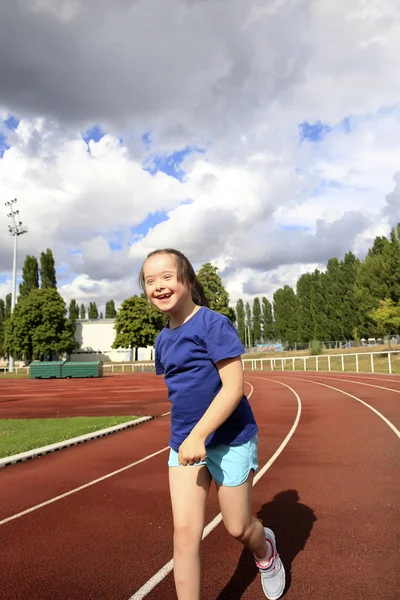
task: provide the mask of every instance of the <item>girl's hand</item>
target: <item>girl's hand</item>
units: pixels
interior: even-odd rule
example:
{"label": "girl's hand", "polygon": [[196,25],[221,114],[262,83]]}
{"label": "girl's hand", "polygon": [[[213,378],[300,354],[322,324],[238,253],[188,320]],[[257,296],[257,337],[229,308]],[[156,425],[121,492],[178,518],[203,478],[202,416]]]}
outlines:
{"label": "girl's hand", "polygon": [[196,437],[190,434],[181,445],[179,449],[178,456],[178,463],[184,466],[196,464],[206,459],[206,452],[204,440]]}

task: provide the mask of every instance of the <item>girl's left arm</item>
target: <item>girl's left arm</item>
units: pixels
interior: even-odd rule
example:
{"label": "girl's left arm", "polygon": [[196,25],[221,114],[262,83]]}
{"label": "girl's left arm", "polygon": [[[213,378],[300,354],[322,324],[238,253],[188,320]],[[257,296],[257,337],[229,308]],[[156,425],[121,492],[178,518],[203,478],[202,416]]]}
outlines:
{"label": "girl's left arm", "polygon": [[203,416],[194,428],[190,434],[205,441],[208,436],[221,426],[234,411],[242,398],[244,393],[244,382],[242,362],[240,357],[225,359],[218,362],[217,366],[222,383],[222,387]]}

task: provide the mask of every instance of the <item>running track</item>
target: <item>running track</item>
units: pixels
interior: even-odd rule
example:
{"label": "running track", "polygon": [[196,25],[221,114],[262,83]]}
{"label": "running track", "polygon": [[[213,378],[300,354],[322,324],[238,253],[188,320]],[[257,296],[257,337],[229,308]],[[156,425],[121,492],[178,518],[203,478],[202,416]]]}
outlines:
{"label": "running track", "polygon": [[[90,414],[153,414],[159,417],[138,427],[0,470],[0,600],[171,600],[175,598],[170,562],[172,555],[172,524],[167,483],[167,452],[169,416],[160,416],[170,409],[163,383],[152,374],[136,374],[92,380],[58,381],[1,380],[0,385],[0,418]],[[400,596],[398,527],[400,508],[398,483],[400,410],[400,377],[310,373],[246,372],[246,386],[260,429],[260,470],[254,490],[254,512],[277,533],[278,547],[288,574],[287,600],[342,600],[394,600]],[[254,600],[264,598],[252,557],[237,542],[231,540],[216,516],[220,512],[212,489],[206,517],[210,532],[202,544],[203,574],[202,600]]]}

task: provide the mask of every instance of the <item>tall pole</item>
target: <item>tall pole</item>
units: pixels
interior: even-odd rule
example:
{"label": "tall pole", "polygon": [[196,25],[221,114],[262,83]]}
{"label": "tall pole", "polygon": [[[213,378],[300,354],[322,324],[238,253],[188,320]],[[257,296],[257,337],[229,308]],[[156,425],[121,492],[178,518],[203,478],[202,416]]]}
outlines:
{"label": "tall pole", "polygon": [[[17,260],[17,256],[18,236],[25,233],[29,230],[22,225],[21,221],[17,222],[15,217],[19,214],[19,210],[15,210],[15,205],[18,199],[14,199],[5,203],[6,206],[10,207],[10,213],[6,216],[12,219],[12,226],[9,225],[9,234],[14,237],[13,267],[12,293],[11,304],[11,314],[13,313],[16,302],[16,282]],[[9,357],[9,371],[10,373],[14,372],[14,358],[11,354]]]}

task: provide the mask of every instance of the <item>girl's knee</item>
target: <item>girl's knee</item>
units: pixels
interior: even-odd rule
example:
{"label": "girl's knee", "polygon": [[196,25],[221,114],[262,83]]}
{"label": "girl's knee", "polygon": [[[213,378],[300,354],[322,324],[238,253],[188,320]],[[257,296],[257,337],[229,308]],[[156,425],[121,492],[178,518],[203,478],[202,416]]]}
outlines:
{"label": "girl's knee", "polygon": [[245,538],[250,524],[246,524],[241,522],[236,522],[232,521],[230,522],[224,522],[225,527],[229,534],[234,538],[240,541]]}
{"label": "girl's knee", "polygon": [[181,548],[186,549],[192,547],[199,546],[201,542],[202,531],[190,524],[174,524],[174,544],[175,548]]}

